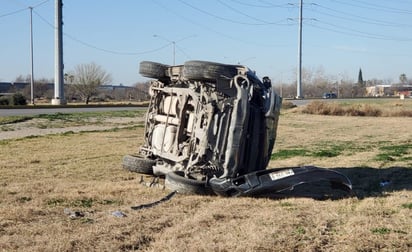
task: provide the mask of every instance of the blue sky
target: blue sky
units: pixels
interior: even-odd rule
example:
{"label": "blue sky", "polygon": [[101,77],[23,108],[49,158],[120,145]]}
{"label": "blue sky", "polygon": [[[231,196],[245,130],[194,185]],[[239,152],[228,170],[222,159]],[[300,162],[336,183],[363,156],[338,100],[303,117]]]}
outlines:
{"label": "blue sky", "polygon": [[[296,80],[298,33],[298,0],[100,0],[63,0],[64,64],[66,73],[73,70],[76,65],[95,62],[112,75],[114,84],[132,85],[137,82],[147,80],[138,74],[139,61],[148,60],[172,65],[174,59],[177,65],[193,59],[235,64],[242,63],[255,70],[259,76],[270,76],[275,83],[281,81],[290,83]],[[402,72],[412,79],[412,0],[313,0],[303,2],[303,67],[315,71],[322,69],[329,78],[341,78],[357,80],[358,70],[362,69],[364,79],[379,79],[397,81]],[[29,6],[33,7],[34,54],[34,78],[54,78],[54,0],[0,0],[0,81],[13,81],[17,76],[30,74],[30,15]],[[173,54],[173,40],[176,46]]]}

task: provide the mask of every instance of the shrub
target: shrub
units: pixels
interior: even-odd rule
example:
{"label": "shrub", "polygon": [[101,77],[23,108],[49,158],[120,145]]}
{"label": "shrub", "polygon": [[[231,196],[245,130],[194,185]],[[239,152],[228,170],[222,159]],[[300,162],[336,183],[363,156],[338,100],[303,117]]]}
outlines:
{"label": "shrub", "polygon": [[1,96],[0,99],[0,105],[5,105],[5,106],[9,105],[9,99],[10,101],[9,97],[3,96]]}
{"label": "shrub", "polygon": [[13,105],[27,105],[27,102],[26,97],[19,93],[14,94],[11,98],[10,101],[10,103],[8,104]]}
{"label": "shrub", "polygon": [[293,103],[294,102],[287,101],[283,101],[282,104],[282,109],[289,109],[297,107],[298,106]]}
{"label": "shrub", "polygon": [[303,109],[303,113],[313,114],[324,115],[344,115],[345,113],[344,111],[339,105],[335,104],[329,104],[324,102],[316,101],[315,101],[310,103]]}

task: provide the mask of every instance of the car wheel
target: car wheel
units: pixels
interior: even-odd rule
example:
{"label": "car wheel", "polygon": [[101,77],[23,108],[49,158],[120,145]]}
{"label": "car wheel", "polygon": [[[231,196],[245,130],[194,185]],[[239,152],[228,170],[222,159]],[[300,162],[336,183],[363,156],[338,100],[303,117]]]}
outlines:
{"label": "car wheel", "polygon": [[169,190],[176,191],[179,193],[184,194],[201,194],[203,195],[208,194],[212,194],[211,193],[210,189],[206,187],[206,181],[201,181],[184,177],[184,172],[182,171],[174,171],[167,173],[165,179],[165,185]]}
{"label": "car wheel", "polygon": [[223,79],[221,78],[228,79],[232,78],[238,74],[237,65],[229,65],[211,62],[203,61],[188,61],[184,63],[183,76],[188,79],[197,80],[214,81],[217,79]]}
{"label": "car wheel", "polygon": [[148,61],[141,61],[140,64],[139,72],[142,76],[151,78],[162,79],[167,77],[166,75],[166,71],[169,66],[167,65],[162,64],[154,62]]}
{"label": "car wheel", "polygon": [[125,155],[123,158],[123,168],[129,171],[134,172],[145,174],[153,174],[153,168],[151,168],[155,165],[156,161],[148,158],[143,157],[139,155]]}

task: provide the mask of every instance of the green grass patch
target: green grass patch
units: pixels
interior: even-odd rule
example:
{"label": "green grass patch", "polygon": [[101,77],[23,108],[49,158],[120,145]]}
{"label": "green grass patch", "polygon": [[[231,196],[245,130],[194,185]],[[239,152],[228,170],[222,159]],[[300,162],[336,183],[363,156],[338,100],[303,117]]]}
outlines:
{"label": "green grass patch", "polygon": [[274,160],[289,159],[287,158],[298,157],[308,156],[315,157],[335,157],[341,155],[345,149],[344,145],[335,145],[331,146],[326,146],[322,148],[313,150],[303,149],[302,148],[290,149],[279,150],[271,155],[271,159]]}
{"label": "green grass patch", "polygon": [[76,121],[80,121],[87,120],[91,118],[99,118],[122,117],[140,117],[144,115],[146,111],[125,110],[123,111],[116,111],[94,112],[88,112],[68,113],[64,113],[46,114],[42,114],[32,117],[34,118],[38,118],[47,119],[51,121],[55,120]]}
{"label": "green grass patch", "polygon": [[30,197],[24,196],[17,199],[17,201],[21,203],[23,203],[31,201],[33,199]]}
{"label": "green grass patch", "polygon": [[391,229],[384,227],[379,227],[381,228],[376,228],[371,230],[372,233],[375,234],[382,235],[389,234],[391,231]]}
{"label": "green grass patch", "polygon": [[293,207],[294,205],[292,203],[288,202],[281,202],[278,204],[282,207]]}
{"label": "green grass patch", "polygon": [[412,203],[406,203],[401,205],[403,206],[401,207],[408,209],[412,209]]}
{"label": "green grass patch", "polygon": [[327,149],[323,150],[315,151],[312,155],[312,156],[317,157],[335,157],[340,155],[341,153],[341,151],[336,149]]}
{"label": "green grass patch", "polygon": [[96,201],[97,200],[95,200],[91,198],[85,198],[81,199],[75,200],[69,203],[69,206],[74,207],[91,208]]}
{"label": "green grass patch", "polygon": [[0,117],[0,125],[16,123],[27,121],[32,119],[34,117],[28,116],[6,116],[4,117]]}
{"label": "green grass patch", "polygon": [[412,160],[412,157],[407,156],[412,148],[412,144],[402,144],[400,145],[383,146],[378,149],[382,152],[377,155],[375,159],[378,161],[394,161],[398,159],[401,159],[405,161],[408,160]]}
{"label": "green grass patch", "polygon": [[272,160],[283,159],[285,159],[297,156],[308,156],[306,155],[310,152],[308,150],[302,149],[286,149],[284,150],[280,150],[272,154],[271,157]]}
{"label": "green grass patch", "polygon": [[306,231],[304,227],[300,226],[296,228],[295,233],[301,235],[307,234],[306,233]]}
{"label": "green grass patch", "polygon": [[77,122],[79,123],[86,122],[92,119],[97,121],[97,122],[106,118],[117,117],[133,118],[134,117],[141,117],[145,115],[145,111],[141,110],[121,110],[119,111],[92,112],[61,113],[47,114],[42,114],[31,116],[12,116],[0,117],[0,125],[17,123],[27,121],[38,118],[41,119],[45,119],[49,121]]}
{"label": "green grass patch", "polygon": [[66,199],[60,198],[53,198],[46,201],[46,203],[47,206],[52,206],[52,207],[64,205],[67,202]]}
{"label": "green grass patch", "polygon": [[104,205],[121,205],[124,203],[122,202],[124,201],[120,200],[105,199],[100,201],[99,200],[99,204]]}

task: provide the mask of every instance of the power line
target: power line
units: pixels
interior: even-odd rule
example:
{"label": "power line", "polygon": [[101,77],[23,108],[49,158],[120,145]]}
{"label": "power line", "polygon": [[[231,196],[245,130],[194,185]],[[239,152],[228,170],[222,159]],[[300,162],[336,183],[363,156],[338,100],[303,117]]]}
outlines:
{"label": "power line", "polygon": [[44,1],[43,1],[39,3],[32,6],[30,7],[35,8],[36,8],[50,1],[51,0],[46,0]]}
{"label": "power line", "polygon": [[249,6],[249,7],[266,8],[289,8],[288,5],[289,4],[276,5],[269,3],[263,2],[265,1],[259,1],[263,3],[262,5],[256,4],[247,3],[237,0],[229,0],[240,5]]}
{"label": "power line", "polygon": [[281,22],[268,22],[264,20],[262,20],[250,15],[238,10],[230,5],[225,3],[221,0],[217,0],[219,3],[223,5],[229,9],[230,9],[235,12],[249,18],[262,23],[263,24],[278,24]]}
{"label": "power line", "polygon": [[28,10],[28,8],[25,8],[21,9],[7,13],[3,14],[0,15],[0,19],[1,18],[12,15]]}
{"label": "power line", "polygon": [[[349,28],[329,23],[317,20],[314,20],[321,24],[325,24],[329,26],[334,27],[332,28],[331,28],[323,27],[312,24],[307,24],[310,26],[320,29],[330,31],[341,34],[349,35],[351,36],[364,38],[380,40],[396,41],[400,41],[407,42],[412,41],[412,39],[410,38],[398,38],[385,36],[377,34],[369,33]],[[337,28],[341,30],[333,29],[333,28]]]}
{"label": "power line", "polygon": [[[195,10],[204,14],[215,18],[221,20],[232,23],[238,24],[255,26],[262,25],[273,25],[275,24],[280,26],[282,21],[274,22],[270,22],[259,20],[258,20],[259,22],[258,23],[254,23],[239,21],[220,16],[204,10],[193,5],[188,3],[188,2],[182,0],[178,0],[178,1],[187,6]],[[243,13],[241,14],[246,15],[250,18],[252,17],[248,15]],[[256,21],[257,20],[256,18],[252,18]],[[224,5],[227,6],[220,1],[218,2],[220,2]],[[233,10],[233,9],[231,6],[230,8]]]}
{"label": "power line", "polygon": [[[344,15],[346,16],[341,16],[324,12],[317,10],[311,9],[314,11],[323,15],[341,19],[343,20],[357,22],[361,22],[367,24],[377,25],[382,26],[403,27],[411,27],[412,25],[396,23],[393,23],[375,19],[368,18],[350,13],[337,10],[321,5],[316,3],[312,3],[312,6],[318,7],[326,10],[328,11]],[[347,18],[350,17],[352,18]]]}
{"label": "power line", "polygon": [[359,8],[361,8],[369,10],[374,10],[383,12],[392,13],[405,14],[412,15],[412,11],[395,8],[379,5],[367,3],[360,1],[357,0],[356,2],[361,4],[348,3],[350,2],[345,2],[338,0],[328,0],[330,1],[338,3],[344,5],[351,6]]}
{"label": "power line", "polygon": [[[169,43],[167,44],[157,48],[151,49],[146,51],[136,52],[125,52],[105,49],[91,44],[83,41],[63,31],[63,35],[68,38],[87,47],[100,51],[107,53],[119,55],[140,55],[152,53],[159,51],[169,46],[171,44]],[[57,29],[54,25],[49,22],[37,12],[33,11],[39,18],[53,29]]]}
{"label": "power line", "polygon": [[[258,43],[257,40],[249,41],[244,40],[243,37],[235,37],[231,36],[226,32],[221,32],[214,29],[208,26],[198,22],[197,20],[194,20],[182,15],[178,12],[165,6],[165,5],[155,0],[152,1],[159,6],[159,7],[164,9],[169,12],[170,12],[176,16],[189,23],[200,27],[203,29],[207,30],[216,34],[220,36],[234,41],[243,43],[248,45],[252,44],[263,47],[272,47],[276,46],[279,47],[290,46],[288,45],[278,45],[268,44]],[[288,23],[287,24],[288,19],[285,19],[282,21],[287,23],[286,25],[290,26],[291,24]]]}
{"label": "power line", "polygon": [[1,13],[0,18],[13,15],[27,10],[31,8],[33,8],[33,9],[38,7],[50,1],[51,0],[46,0],[44,1],[43,1],[39,3],[29,7],[25,7],[21,9],[16,10],[8,13],[2,14]]}

